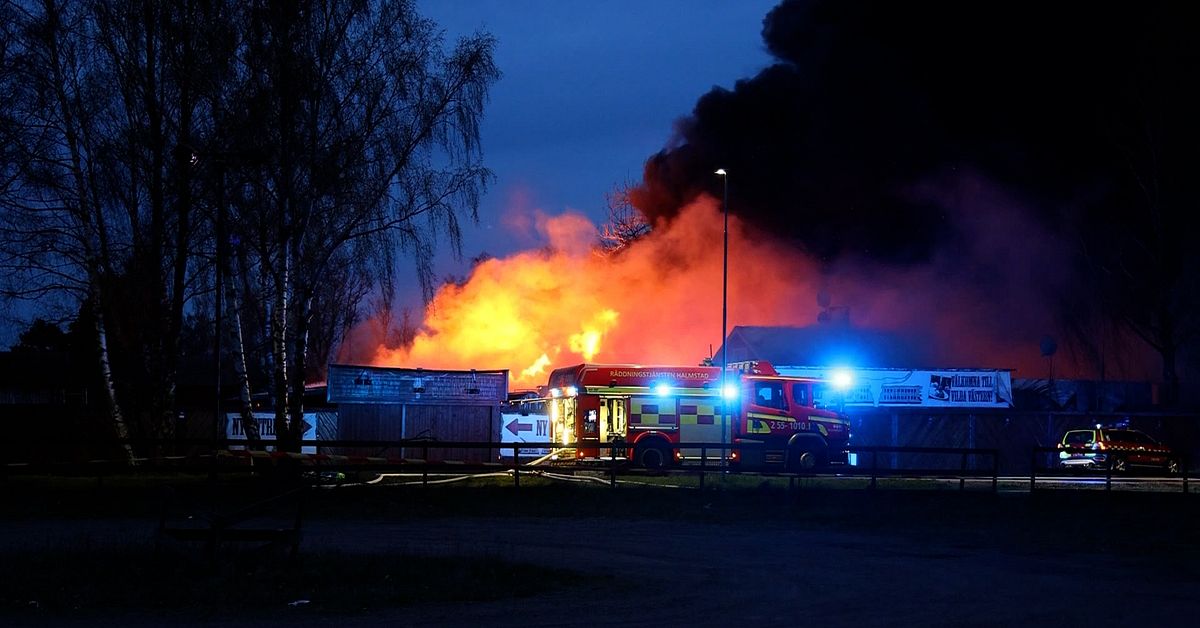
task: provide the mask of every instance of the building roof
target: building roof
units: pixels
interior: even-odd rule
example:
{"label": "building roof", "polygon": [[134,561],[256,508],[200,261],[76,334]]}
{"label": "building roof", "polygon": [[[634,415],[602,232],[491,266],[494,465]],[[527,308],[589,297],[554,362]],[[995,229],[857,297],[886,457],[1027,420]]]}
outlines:
{"label": "building roof", "polygon": [[[867,368],[934,368],[971,367],[975,365],[934,364],[934,347],[930,337],[858,328],[841,324],[824,324],[805,327],[737,326],[729,333],[727,361],[732,362],[756,359],[765,360],[774,365],[843,365]],[[720,362],[722,352],[718,349],[713,361]]]}

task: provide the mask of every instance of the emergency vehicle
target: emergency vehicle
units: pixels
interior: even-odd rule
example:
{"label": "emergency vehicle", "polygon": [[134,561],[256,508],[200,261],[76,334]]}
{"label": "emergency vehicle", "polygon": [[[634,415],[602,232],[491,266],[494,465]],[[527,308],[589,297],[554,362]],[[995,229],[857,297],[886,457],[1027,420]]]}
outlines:
{"label": "emergency vehicle", "polygon": [[[560,447],[561,457],[577,459],[626,458],[646,468],[660,468],[686,461],[719,461],[725,456],[729,465],[744,468],[774,468],[797,471],[846,463],[850,432],[849,418],[834,409],[814,407],[814,387],[822,382],[815,378],[782,376],[765,360],[732,364],[723,385],[720,366],[662,366],[581,364],[555,370],[550,375],[545,399],[550,417],[550,439]],[[690,446],[697,444],[727,444],[732,446],[724,455],[721,448]]]}

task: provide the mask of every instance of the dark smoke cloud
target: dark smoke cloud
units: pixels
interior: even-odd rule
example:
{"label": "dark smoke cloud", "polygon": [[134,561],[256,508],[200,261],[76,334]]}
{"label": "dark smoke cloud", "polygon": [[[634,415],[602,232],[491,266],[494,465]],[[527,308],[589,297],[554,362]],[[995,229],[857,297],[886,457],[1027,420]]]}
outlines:
{"label": "dark smoke cloud", "polygon": [[[679,121],[672,144],[646,161],[643,182],[631,200],[654,221],[670,221],[688,200],[702,193],[721,198],[722,182],[712,171],[729,170],[730,210],[748,230],[783,241],[815,258],[834,300],[850,307],[852,324],[918,334],[921,319],[941,328],[943,363],[1004,364],[1029,374],[1044,370],[1038,344],[1043,335],[1060,336],[1079,376],[1154,378],[1152,351],[1127,331],[1097,331],[1114,304],[1146,320],[1147,304],[1180,303],[1169,314],[1195,317],[1194,298],[1173,293],[1192,289],[1179,276],[1200,275],[1200,256],[1187,254],[1197,190],[1200,102],[1193,88],[1200,63],[1200,4],[1160,1],[1114,3],[1028,0],[784,0],[764,18],[763,38],[776,63],[728,89],[718,87],[701,96],[690,115]],[[1168,316],[1182,342],[1189,328]]]}
{"label": "dark smoke cloud", "polygon": [[1129,179],[1120,151],[1113,149],[1128,112],[1141,106],[1148,95],[1179,109],[1196,103],[1181,97],[1194,79],[1194,17],[1189,3],[1129,3],[994,1],[858,2],[784,1],[764,18],[763,40],[779,62],[728,89],[716,88],[700,98],[690,116],[680,122],[673,145],[650,158],[633,202],[652,219],[670,219],[687,200],[704,191],[720,197],[722,183],[712,172],[720,166],[730,171],[730,209],[746,223],[790,240],[829,264],[848,257],[890,265],[929,263],[955,235],[960,218],[947,213],[973,211],[930,201],[930,194],[912,194],[913,188],[963,172],[986,178],[1032,200],[1026,208],[1046,230],[1057,231],[1084,205],[1094,212],[1123,202],[1136,191],[1113,183]]}

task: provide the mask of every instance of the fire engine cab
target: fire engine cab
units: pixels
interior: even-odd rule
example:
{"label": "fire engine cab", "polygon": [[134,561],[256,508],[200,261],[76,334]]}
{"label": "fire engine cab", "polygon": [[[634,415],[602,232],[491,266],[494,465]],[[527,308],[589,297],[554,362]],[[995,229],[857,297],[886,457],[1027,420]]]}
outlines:
{"label": "fire engine cab", "polygon": [[547,384],[551,439],[565,456],[577,460],[627,458],[642,466],[655,469],[689,461],[725,459],[731,465],[749,468],[779,468],[789,470],[808,470],[846,462],[850,433],[848,418],[835,410],[813,407],[813,388],[821,380],[780,375],[764,360],[732,364],[724,379],[720,366],[654,366],[611,364],[582,364],[553,370]]}

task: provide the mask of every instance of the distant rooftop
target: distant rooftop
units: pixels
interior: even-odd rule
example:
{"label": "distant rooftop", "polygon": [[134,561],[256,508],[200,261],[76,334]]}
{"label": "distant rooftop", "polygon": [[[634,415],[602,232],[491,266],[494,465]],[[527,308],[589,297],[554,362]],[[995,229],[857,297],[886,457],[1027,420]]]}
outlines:
{"label": "distant rooftop", "polygon": [[[984,366],[976,364],[935,364],[932,337],[858,328],[837,323],[804,327],[760,326],[737,326],[729,333],[727,361],[732,362],[762,358],[775,365],[849,365],[862,368],[976,368]],[[720,362],[721,352],[719,348],[713,357],[716,362]]]}

